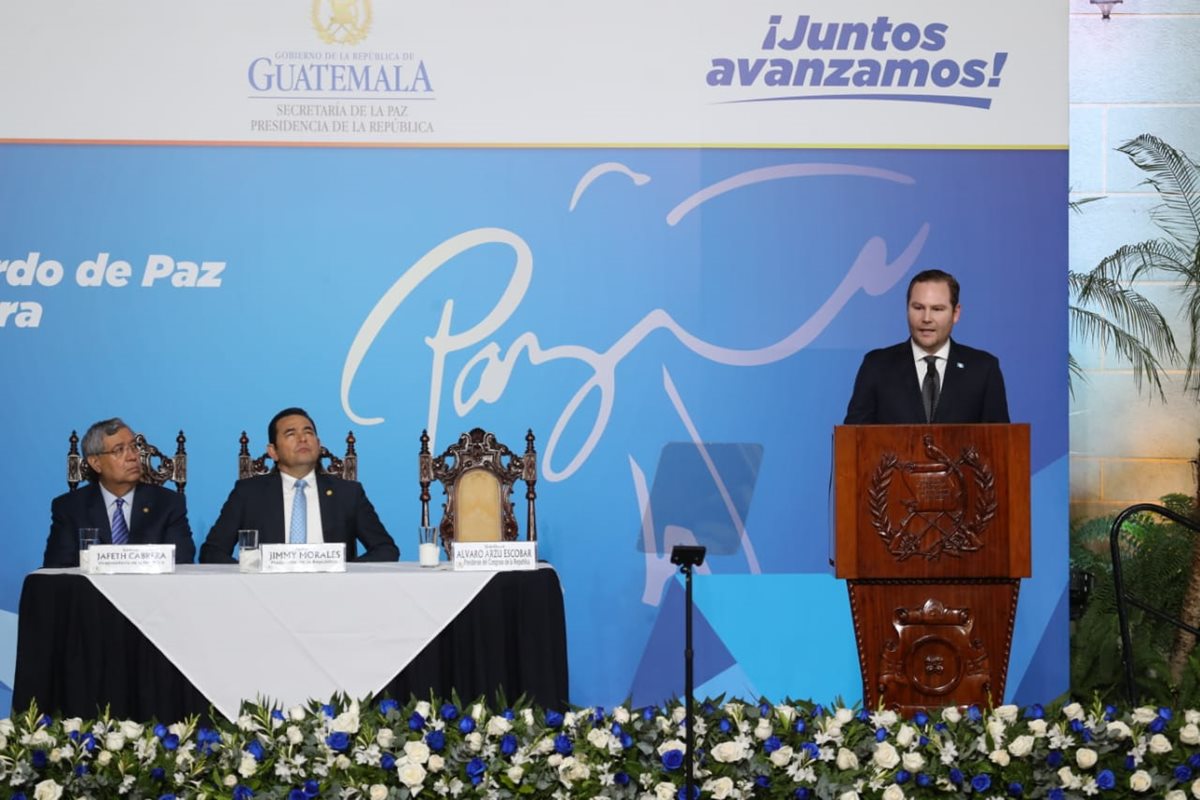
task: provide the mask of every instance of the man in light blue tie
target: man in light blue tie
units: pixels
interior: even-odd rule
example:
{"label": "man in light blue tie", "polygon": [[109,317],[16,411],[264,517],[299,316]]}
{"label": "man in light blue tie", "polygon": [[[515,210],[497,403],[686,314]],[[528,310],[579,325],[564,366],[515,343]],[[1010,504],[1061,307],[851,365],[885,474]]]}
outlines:
{"label": "man in light blue tie", "polygon": [[[258,529],[261,543],[306,543],[341,542],[347,544],[347,560],[397,561],[399,550],[379,519],[360,483],[327,474],[319,466],[321,446],[313,420],[302,408],[291,407],[283,410],[274,416],[268,426],[268,455],[276,464],[269,474],[237,481],[199,553],[201,563],[232,563],[238,529]],[[363,554],[358,554],[358,543],[363,546]]]}
{"label": "man in light blue tie", "polygon": [[43,567],[78,567],[79,552],[78,529],[83,528],[98,528],[101,544],[176,544],[176,563],[191,563],[196,555],[189,524],[184,496],[170,489],[141,482],[142,466],[133,431],[119,417],[96,422],[87,431],[82,440],[83,454],[94,478],[86,485],[56,498],[51,503],[52,522],[44,556]]}

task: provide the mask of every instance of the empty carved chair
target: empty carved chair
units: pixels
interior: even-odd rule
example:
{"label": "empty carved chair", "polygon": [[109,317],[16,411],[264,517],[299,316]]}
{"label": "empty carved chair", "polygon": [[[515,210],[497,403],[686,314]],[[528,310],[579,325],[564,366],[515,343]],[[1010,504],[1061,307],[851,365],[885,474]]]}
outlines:
{"label": "empty carved chair", "polygon": [[[180,430],[176,438],[177,446],[174,456],[169,457],[165,455],[155,446],[147,442],[143,434],[136,433],[134,443],[138,451],[141,468],[141,482],[159,486],[169,481],[174,483],[178,492],[184,493],[187,480],[187,458],[184,433]],[[80,453],[78,432],[72,430],[69,439],[69,451],[67,457],[67,482],[70,489],[75,490],[82,481],[95,481],[95,476],[85,457]]]}
{"label": "empty carved chair", "polygon": [[[349,480],[357,481],[357,456],[355,448],[356,440],[352,431],[347,434],[345,455],[341,457],[333,455],[325,445],[321,446],[318,467],[323,473]],[[256,458],[250,456],[248,435],[244,430],[239,438],[240,446],[238,461],[238,479],[243,479],[267,474],[274,468],[266,466],[269,455],[265,452]]]}
{"label": "empty carved chair", "polygon": [[436,480],[442,484],[446,498],[439,528],[444,550],[451,557],[454,542],[513,541],[519,536],[511,498],[515,481],[520,480],[526,484],[527,517],[526,538],[531,542],[537,539],[535,510],[537,465],[533,431],[527,431],[525,452],[518,456],[488,432],[478,427],[463,434],[439,456],[431,456],[428,433],[423,431],[420,438],[419,479],[421,490],[421,526],[429,526],[430,485]]}

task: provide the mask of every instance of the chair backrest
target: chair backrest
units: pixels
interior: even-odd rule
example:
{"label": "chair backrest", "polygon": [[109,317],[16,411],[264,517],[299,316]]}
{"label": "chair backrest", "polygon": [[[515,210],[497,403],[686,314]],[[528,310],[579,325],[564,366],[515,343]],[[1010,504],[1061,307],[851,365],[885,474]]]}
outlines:
{"label": "chair backrest", "polygon": [[440,455],[435,457],[430,452],[428,431],[421,432],[419,460],[419,481],[421,488],[421,526],[429,526],[430,485],[436,480],[442,484],[446,498],[439,527],[444,551],[451,557],[454,541],[512,541],[517,539],[518,531],[511,497],[515,481],[522,480],[526,485],[527,516],[526,539],[537,541],[535,512],[537,459],[532,431],[527,431],[525,452],[518,456],[491,433],[477,427],[463,434]]}
{"label": "chair backrest", "polygon": [[[323,473],[349,480],[357,480],[357,456],[355,446],[356,440],[351,430],[346,437],[346,451],[344,456],[340,457],[334,455],[322,444],[317,468]],[[239,439],[240,445],[238,460],[238,478],[243,479],[267,474],[275,468],[266,466],[269,455],[265,452],[256,458],[251,458],[247,433],[243,431]]]}
{"label": "chair backrest", "polygon": [[[187,458],[184,433],[180,430],[176,438],[177,446],[174,456],[168,457],[152,444],[148,443],[141,433],[135,434],[134,443],[137,449],[141,466],[141,482],[159,486],[169,481],[175,483],[177,492],[184,493],[187,480]],[[82,481],[93,481],[97,478],[86,459],[79,451],[79,437],[73,429],[69,438],[69,449],[67,457],[67,482],[70,489],[75,490]]]}

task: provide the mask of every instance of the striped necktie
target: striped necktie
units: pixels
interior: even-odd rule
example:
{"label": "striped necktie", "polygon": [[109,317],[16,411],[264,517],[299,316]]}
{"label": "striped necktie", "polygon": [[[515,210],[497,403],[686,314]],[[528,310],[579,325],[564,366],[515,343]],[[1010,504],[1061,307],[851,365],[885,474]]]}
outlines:
{"label": "striped necktie", "polygon": [[307,542],[307,506],[305,494],[306,481],[302,479],[295,482],[294,489],[294,494],[289,533],[289,544],[302,544]]}
{"label": "striped necktie", "polygon": [[130,536],[123,512],[123,507],[125,502],[123,498],[117,498],[115,501],[115,509],[111,521],[112,544],[127,544]]}

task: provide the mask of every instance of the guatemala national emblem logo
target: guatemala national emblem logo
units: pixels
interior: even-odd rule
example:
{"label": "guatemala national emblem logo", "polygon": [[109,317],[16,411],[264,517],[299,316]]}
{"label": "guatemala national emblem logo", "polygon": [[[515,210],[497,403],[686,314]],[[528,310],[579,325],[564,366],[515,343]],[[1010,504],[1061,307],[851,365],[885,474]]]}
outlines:
{"label": "guatemala national emblem logo", "polygon": [[364,40],[368,33],[372,19],[371,0],[312,0],[311,15],[313,26],[322,40],[330,44],[345,44],[354,45]]}

